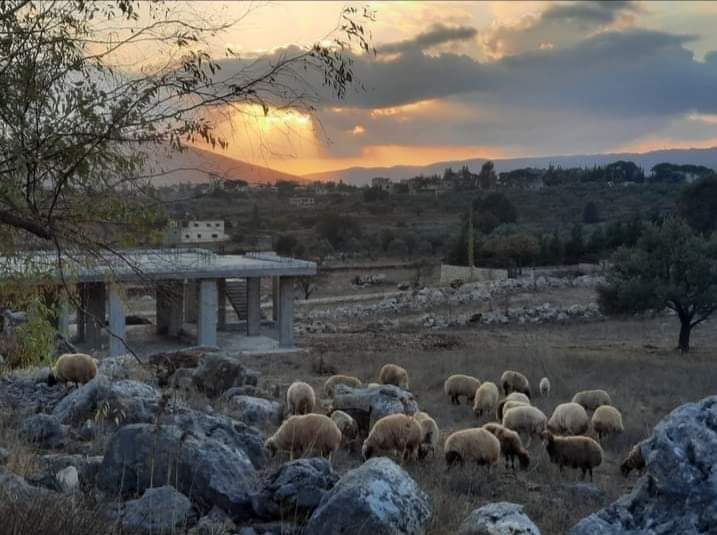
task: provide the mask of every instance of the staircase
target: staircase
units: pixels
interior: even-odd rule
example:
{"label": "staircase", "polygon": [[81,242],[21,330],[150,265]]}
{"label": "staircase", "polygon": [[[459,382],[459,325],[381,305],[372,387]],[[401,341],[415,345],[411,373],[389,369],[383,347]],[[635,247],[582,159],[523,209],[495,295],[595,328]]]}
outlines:
{"label": "staircase", "polygon": [[228,301],[229,301],[240,320],[247,320],[247,284],[246,279],[226,279],[225,284],[225,293]]}

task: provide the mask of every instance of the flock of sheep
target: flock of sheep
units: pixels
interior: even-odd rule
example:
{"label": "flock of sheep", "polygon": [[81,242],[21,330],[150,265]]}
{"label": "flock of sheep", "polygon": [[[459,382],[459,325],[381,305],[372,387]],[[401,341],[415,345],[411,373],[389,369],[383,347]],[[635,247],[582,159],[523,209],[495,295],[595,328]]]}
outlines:
{"label": "flock of sheep", "polygon": [[[558,404],[549,419],[542,411],[531,404],[531,390],[529,380],[521,373],[509,370],[503,373],[499,382],[500,388],[493,382],[482,382],[475,377],[459,374],[448,377],[444,384],[445,395],[457,406],[464,397],[478,419],[494,414],[498,422],[490,422],[481,426],[457,431],[448,436],[443,445],[444,456],[448,468],[470,462],[489,467],[496,464],[500,456],[504,456],[506,468],[516,469],[516,460],[520,468],[525,469],[530,465],[530,455],[522,440],[526,438],[528,447],[533,438],[542,439],[550,461],[558,465],[561,471],[565,466],[581,470],[583,479],[588,473],[592,481],[593,470],[603,462],[603,451],[599,441],[624,430],[620,411],[613,406],[609,394],[602,389],[577,392],[571,402]],[[359,439],[360,431],[357,421],[346,412],[329,407],[327,415],[312,412],[317,408],[316,394],[311,386],[303,382],[295,382],[287,389],[286,404],[290,415],[266,442],[267,449],[273,454],[284,450],[294,457],[313,453],[330,457],[340,447],[353,447]],[[439,445],[440,431],[436,421],[425,411],[413,415],[391,414],[376,421],[363,442],[361,450],[365,460],[380,453],[400,455],[403,461],[424,459],[430,452],[434,456]],[[410,377],[405,369],[394,364],[387,364],[381,368],[377,382],[367,386],[394,385],[408,391]],[[333,400],[337,384],[358,387],[363,384],[358,378],[345,375],[333,375],[324,385],[326,395]],[[645,467],[640,448],[636,444],[620,466],[625,477],[633,469],[640,470]],[[541,396],[550,397],[551,383],[544,376],[538,384]]]}

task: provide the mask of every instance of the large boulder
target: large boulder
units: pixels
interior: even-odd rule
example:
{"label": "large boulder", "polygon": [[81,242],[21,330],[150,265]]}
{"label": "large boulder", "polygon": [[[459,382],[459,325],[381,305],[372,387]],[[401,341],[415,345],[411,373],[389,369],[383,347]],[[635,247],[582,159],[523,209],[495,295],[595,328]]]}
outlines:
{"label": "large boulder", "polygon": [[418,406],[412,393],[393,385],[382,385],[369,388],[352,388],[346,385],[337,385],[333,402],[333,408],[344,411],[352,415],[357,421],[365,435],[372,423],[385,416],[396,413],[413,414],[418,411]]}
{"label": "large boulder", "polygon": [[144,423],[153,421],[158,410],[160,394],[153,386],[138,381],[130,380],[111,381],[105,376],[99,375],[91,381],[71,393],[63,399],[55,406],[53,414],[59,418],[61,422],[72,425],[78,425],[99,415],[105,424],[111,426],[130,423]]}
{"label": "large boulder", "polygon": [[118,518],[122,527],[131,533],[153,535],[159,535],[183,532],[192,517],[192,505],[189,499],[171,486],[160,487],[147,489],[140,498],[126,502],[116,509],[112,515]]}
{"label": "large boulder", "polygon": [[52,495],[51,491],[44,488],[36,487],[28,483],[25,479],[18,475],[7,471],[0,471],[0,500],[32,500]]}
{"label": "large boulder", "polygon": [[305,532],[314,535],[344,533],[356,533],[357,526],[361,526],[361,532],[376,535],[423,534],[432,514],[432,509],[430,499],[407,473],[390,459],[383,457],[370,459],[359,467],[346,473],[323,499],[308,521]]}
{"label": "large boulder", "polygon": [[472,511],[461,524],[457,535],[541,535],[537,527],[523,511],[523,506],[507,502],[497,502],[488,504]]}
{"label": "large boulder", "polygon": [[98,486],[106,492],[128,496],[137,495],[154,486],[171,485],[186,495],[203,510],[208,510],[215,505],[226,511],[236,519],[248,518],[252,514],[251,493],[256,483],[256,472],[249,457],[241,450],[231,448],[217,440],[185,431],[174,425],[131,424],[121,428],[113,434],[106,448],[105,454],[97,475]]}
{"label": "large boulder", "polygon": [[255,513],[262,518],[282,518],[305,517],[311,514],[319,504],[326,493],[335,485],[339,478],[326,459],[319,457],[293,460],[283,465],[267,479],[261,492],[256,495],[253,501]]}
{"label": "large boulder", "polygon": [[680,406],[657,425],[652,436],[642,444],[641,451],[646,463],[645,473],[639,480],[632,492],[606,508],[580,521],[571,531],[571,535],[586,535],[596,533],[608,533],[619,535],[678,533],[685,535],[711,533],[717,523],[717,419],[717,396],[711,396],[697,403],[691,403]]}
{"label": "large boulder", "polygon": [[195,385],[198,390],[205,393],[208,397],[213,398],[217,397],[229,388],[246,384],[255,384],[255,377],[239,361],[238,357],[232,356],[222,352],[208,353],[199,366],[194,370],[193,379]]}
{"label": "large boulder", "polygon": [[264,427],[268,425],[277,425],[281,423],[282,417],[282,406],[280,403],[266,399],[244,395],[235,395],[229,399],[226,405],[226,412],[234,418],[249,425],[254,426]]}
{"label": "large boulder", "polygon": [[46,414],[35,414],[24,419],[20,427],[19,435],[23,440],[40,448],[53,449],[63,447],[65,440],[65,435],[61,424],[58,418],[54,416]]}

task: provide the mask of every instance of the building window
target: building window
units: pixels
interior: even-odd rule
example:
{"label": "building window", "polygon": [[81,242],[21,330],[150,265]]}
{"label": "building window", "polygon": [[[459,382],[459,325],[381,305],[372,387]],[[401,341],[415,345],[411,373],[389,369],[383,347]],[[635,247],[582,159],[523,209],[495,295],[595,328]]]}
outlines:
{"label": "building window", "polygon": [[190,235],[189,234],[185,234],[185,238],[188,239],[190,238]]}
{"label": "building window", "polygon": [[200,225],[198,223],[194,223],[194,227],[198,227]]}
{"label": "building window", "polygon": [[203,238],[202,237],[202,236],[199,232],[197,235],[198,240],[199,239]]}
{"label": "building window", "polygon": [[207,223],[207,227],[211,227],[211,223]]}
{"label": "building window", "polygon": [[212,238],[216,238],[214,239],[218,238],[218,234],[212,234]]}
{"label": "building window", "polygon": [[215,226],[216,227],[220,227],[220,223],[216,223]]}

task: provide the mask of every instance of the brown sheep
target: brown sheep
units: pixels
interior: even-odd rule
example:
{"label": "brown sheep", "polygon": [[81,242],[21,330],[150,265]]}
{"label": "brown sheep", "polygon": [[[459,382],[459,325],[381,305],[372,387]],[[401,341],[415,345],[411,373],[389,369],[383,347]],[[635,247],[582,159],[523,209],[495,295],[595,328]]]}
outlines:
{"label": "brown sheep", "polygon": [[338,427],[342,434],[342,444],[345,446],[353,445],[359,437],[359,426],[355,419],[345,412],[340,410],[335,410],[331,412],[330,418]]}
{"label": "brown sheep", "polygon": [[614,407],[607,405],[601,405],[594,411],[591,422],[593,429],[600,440],[612,434],[622,433],[624,428],[620,411]]}
{"label": "brown sheep", "polygon": [[501,454],[505,457],[507,469],[510,465],[515,471],[515,458],[518,458],[521,469],[528,469],[530,462],[530,457],[528,452],[523,446],[519,435],[513,431],[506,428],[500,424],[494,423],[489,423],[482,426],[498,438],[501,446]]}
{"label": "brown sheep", "polygon": [[513,392],[519,392],[524,394],[529,398],[531,398],[531,393],[529,381],[522,373],[510,370],[506,370],[502,375],[500,380],[505,396]]}
{"label": "brown sheep", "polygon": [[414,417],[421,427],[421,445],[419,449],[419,459],[425,458],[430,450],[433,457],[435,457],[435,451],[440,439],[440,431],[438,426],[434,419],[430,417],[430,415],[425,412],[417,412]]}
{"label": "brown sheep", "polygon": [[322,456],[326,456],[331,460],[332,453],[340,447],[342,439],[342,433],[332,419],[324,415],[317,414],[294,415],[285,420],[276,432],[264,442],[272,457],[279,451],[287,451],[292,459],[296,456],[302,456],[307,454],[316,453]]}
{"label": "brown sheep", "polygon": [[389,384],[397,386],[405,390],[409,390],[409,380],[407,371],[403,368],[394,364],[386,364],[381,369],[379,373],[378,380],[379,384]]}
{"label": "brown sheep", "polygon": [[352,376],[342,375],[333,375],[327,379],[324,385],[324,389],[326,396],[333,399],[335,393],[335,389],[336,385],[341,384],[349,386],[353,388],[361,386],[361,381],[357,378]]}
{"label": "brown sheep", "polygon": [[97,370],[97,361],[92,357],[86,354],[78,353],[68,353],[60,356],[55,363],[48,376],[47,383],[50,387],[60,382],[62,384],[73,383],[77,386],[88,383],[96,376]]}
{"label": "brown sheep", "polygon": [[621,472],[624,477],[628,477],[631,470],[637,470],[639,474],[645,469],[646,463],[641,449],[642,443],[638,443],[632,447],[630,451],[621,464],[620,467]]}
{"label": "brown sheep", "polygon": [[589,424],[589,419],[585,409],[580,405],[572,402],[560,404],[555,408],[547,424],[548,429],[551,433],[559,435],[582,435],[588,430]]}
{"label": "brown sheep", "polygon": [[316,399],[314,391],[312,387],[306,383],[297,381],[291,384],[287,391],[286,397],[287,401],[287,408],[289,415],[306,414],[313,412],[316,403]]}
{"label": "brown sheep", "polygon": [[444,384],[444,391],[446,395],[450,397],[452,403],[456,405],[460,405],[460,396],[466,396],[466,404],[472,403],[474,399],[476,391],[481,385],[480,381],[476,378],[471,376],[460,374],[456,374],[448,377]]}
{"label": "brown sheep", "polygon": [[455,432],[446,439],[444,446],[445,457],[448,470],[457,463],[462,465],[467,461],[473,461],[480,465],[484,465],[491,466],[497,463],[500,452],[500,442],[494,435],[485,429],[479,428],[471,428]]}
{"label": "brown sheep", "polygon": [[545,428],[546,422],[546,417],[540,410],[535,407],[526,405],[512,408],[504,413],[502,422],[503,426],[519,433],[525,433],[528,437],[528,446],[533,437],[540,437]]}
{"label": "brown sheep", "polygon": [[421,443],[422,431],[420,424],[414,417],[399,413],[386,416],[380,419],[375,423],[363,445],[362,452],[364,460],[368,460],[378,452],[396,452],[401,454],[403,460],[417,459]]}
{"label": "brown sheep", "polygon": [[583,436],[557,437],[553,436],[550,432],[546,431],[543,436],[546,441],[546,450],[550,458],[551,462],[558,464],[561,472],[564,466],[581,469],[583,479],[586,473],[590,474],[591,482],[593,478],[593,469],[602,463],[603,455],[603,451],[600,445],[596,441],[591,438]]}
{"label": "brown sheep", "polygon": [[505,398],[506,399],[501,400],[496,409],[496,414],[498,421],[502,421],[503,416],[509,409],[520,406],[530,406],[530,403],[528,402]]}
{"label": "brown sheep", "polygon": [[572,402],[582,405],[586,411],[593,411],[602,405],[613,405],[609,394],[604,390],[598,389],[596,390],[592,390],[582,391],[575,394],[572,400]]}
{"label": "brown sheep", "polygon": [[483,414],[487,413],[493,410],[499,398],[499,392],[497,386],[492,382],[486,382],[481,384],[475,395],[473,409],[475,415],[479,418],[483,416]]}

